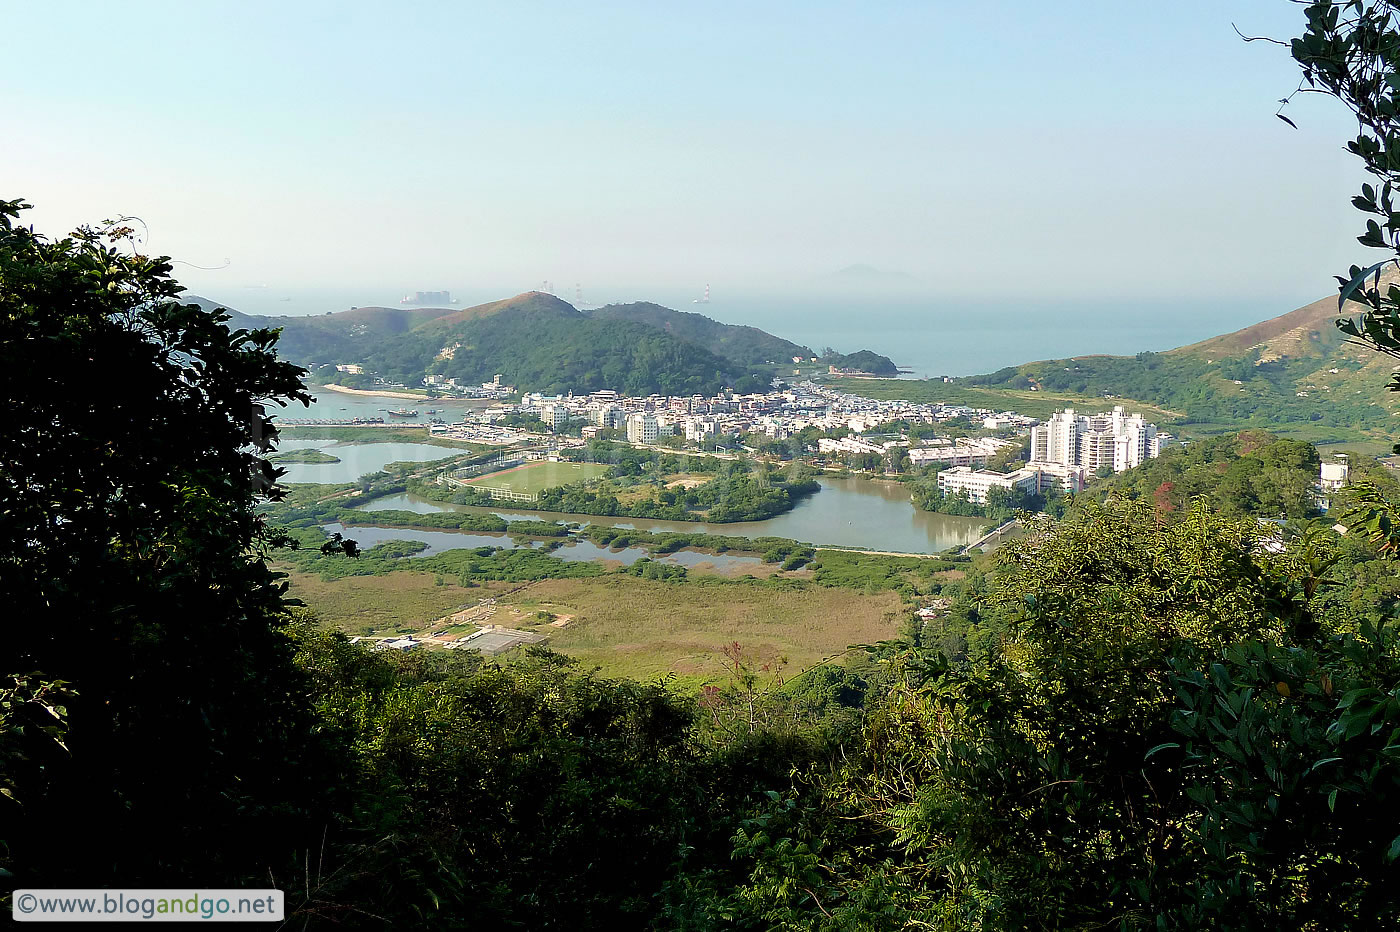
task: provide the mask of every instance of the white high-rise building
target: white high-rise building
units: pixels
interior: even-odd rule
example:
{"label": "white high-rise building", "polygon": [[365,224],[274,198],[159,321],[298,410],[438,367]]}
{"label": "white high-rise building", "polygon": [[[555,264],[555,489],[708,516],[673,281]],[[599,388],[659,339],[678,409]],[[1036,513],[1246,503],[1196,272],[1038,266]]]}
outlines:
{"label": "white high-rise building", "polygon": [[1048,463],[1082,467],[1092,474],[1106,466],[1117,472],[1135,467],[1149,458],[1155,458],[1173,439],[1164,434],[1165,442],[1159,442],[1155,425],[1146,422],[1140,414],[1129,415],[1122,406],[1116,406],[1112,411],[1089,416],[1076,415],[1074,409],[1068,408],[1054,414],[1046,424],[1031,429],[1031,464]]}
{"label": "white high-rise building", "polygon": [[1080,437],[1083,418],[1077,418],[1073,409],[1068,408],[1053,415],[1046,424],[1032,428],[1032,442],[1031,461],[1070,464],[1080,464]]}

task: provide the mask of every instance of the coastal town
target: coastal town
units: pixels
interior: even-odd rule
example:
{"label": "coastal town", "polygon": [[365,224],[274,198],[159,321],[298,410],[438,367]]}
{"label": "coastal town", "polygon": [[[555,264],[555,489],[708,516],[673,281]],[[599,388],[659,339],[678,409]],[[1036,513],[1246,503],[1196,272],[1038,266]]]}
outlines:
{"label": "coastal town", "polygon": [[[1018,413],[944,403],[866,398],[808,378],[790,385],[777,379],[766,393],[630,397],[612,390],[549,395],[504,384],[501,379],[466,387],[430,374],[422,387],[439,398],[482,402],[450,422],[443,411],[426,405],[389,411],[390,420],[358,418],[345,422],[361,426],[422,424],[436,437],[503,448],[569,449],[599,438],[659,449],[761,455],[778,445],[791,457],[799,457],[819,467],[836,466],[886,473],[935,472],[939,492],[981,506],[994,489],[1029,494],[1082,491],[1094,479],[1129,470],[1178,442],[1174,436],[1120,405],[1089,415],[1067,407],[1044,421]],[[385,384],[383,393],[412,398],[404,386]],[[362,374],[359,364],[340,364],[337,371]]]}

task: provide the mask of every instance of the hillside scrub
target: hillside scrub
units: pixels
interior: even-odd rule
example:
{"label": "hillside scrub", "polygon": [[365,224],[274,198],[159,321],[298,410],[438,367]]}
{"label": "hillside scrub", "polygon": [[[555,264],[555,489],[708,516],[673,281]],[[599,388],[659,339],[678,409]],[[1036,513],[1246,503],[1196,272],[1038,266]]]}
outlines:
{"label": "hillside scrub", "polygon": [[1185,510],[1191,502],[1204,497],[1219,514],[1277,519],[1301,519],[1316,514],[1319,503],[1315,489],[1321,460],[1313,445],[1295,440],[1281,439],[1262,431],[1247,431],[1234,435],[1221,436],[1164,451],[1162,455],[1092,486],[1090,492],[1098,498],[1119,494],[1153,504],[1160,514]]}

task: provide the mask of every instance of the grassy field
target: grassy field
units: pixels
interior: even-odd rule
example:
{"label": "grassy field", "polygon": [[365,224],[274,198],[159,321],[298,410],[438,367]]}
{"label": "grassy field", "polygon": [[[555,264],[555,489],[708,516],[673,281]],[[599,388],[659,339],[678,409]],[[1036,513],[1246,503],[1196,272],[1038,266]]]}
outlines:
{"label": "grassy field", "polygon": [[1276,436],[1313,443],[1321,452],[1327,449],[1389,451],[1390,443],[1384,439],[1386,435],[1380,433],[1324,424],[1302,423],[1255,424],[1247,421],[1222,422],[1194,421],[1173,431],[1183,436],[1199,438],[1223,434],[1232,434],[1248,429],[1263,430]]}
{"label": "grassy field", "polygon": [[1318,452],[1325,458],[1336,453],[1348,453],[1362,458],[1369,457],[1383,457],[1391,455],[1392,451],[1393,441],[1373,440],[1362,440],[1317,444]]}
{"label": "grassy field", "polygon": [[[674,584],[621,575],[575,579],[553,579],[527,584],[495,582],[468,589],[429,573],[402,571],[380,576],[349,577],[327,582],[318,577],[291,571],[289,595],[302,600],[324,623],[351,635],[391,636],[423,631],[429,622],[493,596],[501,601],[490,622],[549,635],[548,647],[602,669],[605,675],[648,679],[674,672],[685,686],[697,687],[722,677],[720,647],[738,641],[747,653],[768,658],[787,657],[784,673],[789,677],[857,643],[868,643],[896,636],[905,611],[896,592],[873,593],[800,584],[791,589],[709,576]],[[566,627],[556,628],[541,619],[540,612],[573,618]]]}
{"label": "grassy field", "polygon": [[525,615],[540,612],[575,616],[568,626],[531,628],[550,635],[550,648],[602,669],[606,675],[650,679],[672,672],[695,685],[721,677],[720,647],[733,641],[762,657],[787,657],[786,674],[792,675],[857,643],[868,643],[896,636],[904,611],[898,595],[890,591],[871,595],[810,585],[788,590],[737,581],[712,580],[671,583],[614,575],[584,579],[540,581],[501,600]]}
{"label": "grassy field", "polygon": [[1117,403],[1163,422],[1182,416],[1179,412],[1123,398],[1106,398],[1076,394],[963,386],[945,383],[938,380],[843,378],[826,382],[828,386],[837,390],[874,399],[901,400],[922,403],[941,403],[999,410],[1011,410],[1027,416],[1044,419],[1067,406],[1086,411],[1107,410]]}
{"label": "grassy field", "polygon": [[379,576],[353,576],[326,582],[318,576],[290,571],[288,596],[302,600],[325,623],[351,635],[389,635],[406,634],[422,630],[427,623],[499,592],[506,591],[519,583],[491,582],[465,589],[447,577],[440,586],[434,574],[406,571]]}
{"label": "grassy field", "polygon": [[533,493],[562,485],[603,476],[608,467],[603,464],[556,462],[539,461],[469,479],[467,484],[509,488],[512,492]]}

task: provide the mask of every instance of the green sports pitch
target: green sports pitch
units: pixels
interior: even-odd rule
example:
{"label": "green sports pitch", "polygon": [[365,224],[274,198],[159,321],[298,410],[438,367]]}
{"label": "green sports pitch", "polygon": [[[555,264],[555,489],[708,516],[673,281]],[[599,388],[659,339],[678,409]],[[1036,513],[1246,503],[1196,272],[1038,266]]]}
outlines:
{"label": "green sports pitch", "polygon": [[500,471],[487,474],[468,480],[467,484],[508,489],[515,492],[531,494],[561,485],[602,477],[608,468],[603,464],[537,461],[530,462]]}

